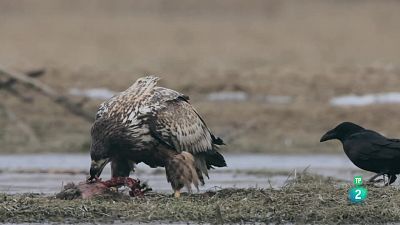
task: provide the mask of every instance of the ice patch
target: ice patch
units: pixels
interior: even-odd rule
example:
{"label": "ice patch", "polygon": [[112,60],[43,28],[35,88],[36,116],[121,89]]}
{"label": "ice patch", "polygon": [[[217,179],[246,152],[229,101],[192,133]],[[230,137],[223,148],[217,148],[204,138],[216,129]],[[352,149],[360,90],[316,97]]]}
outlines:
{"label": "ice patch", "polygon": [[355,95],[349,95],[337,97],[331,99],[330,104],[334,106],[363,106],[375,104],[399,104],[400,102],[400,92],[390,92],[388,93],[381,93],[362,95],[361,96]]}
{"label": "ice patch", "polygon": [[211,101],[244,101],[248,99],[248,94],[244,92],[240,91],[226,91],[221,92],[215,92],[208,94],[207,99]]}
{"label": "ice patch", "polygon": [[97,88],[82,90],[77,88],[73,88],[69,90],[69,94],[75,96],[77,96],[86,97],[91,99],[106,100],[114,96],[117,92],[112,91],[108,89],[102,88]]}
{"label": "ice patch", "polygon": [[213,92],[207,95],[207,100],[212,101],[238,101],[236,102],[245,101],[254,101],[265,102],[271,104],[286,104],[291,103],[293,99],[291,96],[269,95],[251,95],[245,92],[241,91],[222,91],[220,92]]}

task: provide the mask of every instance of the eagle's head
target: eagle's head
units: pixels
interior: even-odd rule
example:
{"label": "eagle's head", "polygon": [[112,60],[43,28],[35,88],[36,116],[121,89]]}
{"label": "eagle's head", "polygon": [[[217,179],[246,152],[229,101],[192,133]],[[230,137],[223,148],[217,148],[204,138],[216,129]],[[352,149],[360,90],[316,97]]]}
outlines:
{"label": "eagle's head", "polygon": [[141,77],[135,81],[134,86],[136,86],[136,88],[144,88],[150,85],[155,85],[160,78],[156,76],[151,75],[149,76]]}
{"label": "eagle's head", "polygon": [[160,80],[160,78],[155,76],[145,76],[147,77],[142,77],[136,80],[136,82],[130,87],[126,90],[128,92],[137,96],[142,95],[152,90],[157,84],[158,80]]}
{"label": "eagle's head", "polygon": [[111,156],[110,146],[111,146],[108,136],[111,129],[107,124],[111,124],[102,119],[98,119],[93,125],[91,131],[92,141],[90,149],[91,161],[90,174],[90,178],[87,180],[92,180],[100,176],[104,168],[110,160]]}
{"label": "eagle's head", "polygon": [[92,142],[90,152],[91,157],[90,176],[88,180],[92,180],[99,177],[101,174],[104,168],[110,160],[110,152],[106,141],[95,141],[97,142]]}
{"label": "eagle's head", "polygon": [[95,121],[91,131],[92,141],[90,149],[91,160],[90,175],[88,180],[92,180],[100,176],[105,166],[109,163],[116,152],[122,153],[124,149],[131,148],[129,136],[125,135],[129,132],[121,124],[120,122],[112,120],[102,118]]}

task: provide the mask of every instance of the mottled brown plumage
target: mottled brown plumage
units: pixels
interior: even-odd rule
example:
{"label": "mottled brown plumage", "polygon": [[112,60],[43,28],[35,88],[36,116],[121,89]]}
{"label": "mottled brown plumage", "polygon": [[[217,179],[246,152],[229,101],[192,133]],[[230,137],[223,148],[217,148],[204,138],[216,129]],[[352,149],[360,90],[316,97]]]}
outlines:
{"label": "mottled brown plumage", "polygon": [[139,79],[129,88],[100,105],[92,129],[92,136],[91,155],[92,161],[91,172],[91,178],[99,176],[107,163],[112,162],[112,177],[127,176],[133,169],[135,164],[143,162],[152,167],[165,167],[168,180],[178,196],[181,188],[185,186],[190,190],[192,183],[197,188],[199,184],[204,184],[203,174],[208,177],[208,170],[214,166],[219,167],[227,166],[224,159],[218,151],[218,146],[223,144],[222,140],[213,135],[197,112],[188,101],[188,97],[173,90],[156,86],[159,77],[149,76]]}

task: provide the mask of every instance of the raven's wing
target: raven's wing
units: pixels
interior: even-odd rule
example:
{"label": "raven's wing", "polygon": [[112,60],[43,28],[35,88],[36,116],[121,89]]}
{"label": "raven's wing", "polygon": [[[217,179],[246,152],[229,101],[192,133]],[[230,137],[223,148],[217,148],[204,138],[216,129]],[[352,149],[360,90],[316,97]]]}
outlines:
{"label": "raven's wing", "polygon": [[179,152],[186,151],[194,154],[204,152],[215,152],[216,148],[215,144],[223,144],[222,140],[214,136],[207,127],[205,123],[195,110],[186,99],[179,97],[175,99],[164,102],[164,107],[158,109],[156,113],[148,120],[151,133],[158,140]]}
{"label": "raven's wing", "polygon": [[366,130],[350,136],[347,141],[346,139],[346,144],[349,148],[353,149],[352,154],[356,154],[358,158],[363,160],[374,159],[378,160],[381,159],[389,159],[400,158],[400,140],[396,139],[389,139],[383,136],[376,132],[370,130]]}

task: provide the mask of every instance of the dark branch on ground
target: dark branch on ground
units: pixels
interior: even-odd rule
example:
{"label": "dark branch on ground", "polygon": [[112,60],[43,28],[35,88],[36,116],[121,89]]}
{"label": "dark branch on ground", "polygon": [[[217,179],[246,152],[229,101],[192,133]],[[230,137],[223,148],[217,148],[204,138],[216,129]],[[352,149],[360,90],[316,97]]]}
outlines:
{"label": "dark branch on ground", "polygon": [[40,81],[34,78],[40,77],[45,73],[44,69],[31,71],[26,74],[28,75],[14,71],[6,69],[0,65],[0,89],[4,89],[8,91],[15,96],[20,98],[24,101],[30,101],[30,98],[22,95],[15,89],[15,85],[18,83],[26,87],[34,90],[49,98],[54,102],[60,105],[73,114],[80,117],[89,122],[93,122],[93,113],[87,111],[82,108],[82,102],[76,103],[71,100],[67,97],[61,94],[51,87]]}

